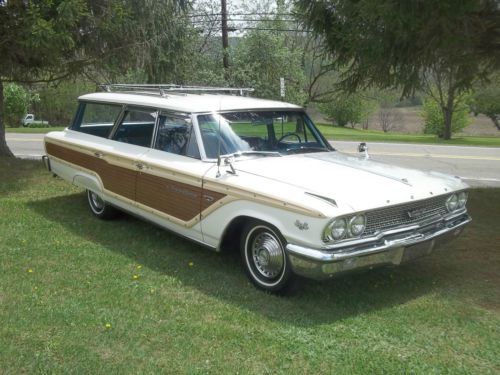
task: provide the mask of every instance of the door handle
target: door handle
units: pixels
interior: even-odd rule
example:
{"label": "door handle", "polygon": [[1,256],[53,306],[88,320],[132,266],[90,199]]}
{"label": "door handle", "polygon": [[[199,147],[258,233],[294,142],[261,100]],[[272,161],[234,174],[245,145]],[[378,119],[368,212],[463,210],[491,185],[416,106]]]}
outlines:
{"label": "door handle", "polygon": [[204,198],[206,202],[210,203],[214,201],[214,197],[210,195],[204,194],[203,197]]}

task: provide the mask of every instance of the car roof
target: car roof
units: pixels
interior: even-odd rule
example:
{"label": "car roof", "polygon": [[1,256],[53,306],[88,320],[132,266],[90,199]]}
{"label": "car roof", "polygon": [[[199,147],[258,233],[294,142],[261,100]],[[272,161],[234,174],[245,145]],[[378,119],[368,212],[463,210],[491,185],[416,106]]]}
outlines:
{"label": "car roof", "polygon": [[111,103],[152,107],[179,112],[192,113],[257,109],[301,109],[302,107],[292,104],[284,102],[233,95],[211,94],[169,94],[164,96],[148,93],[127,93],[102,92],[98,93],[93,93],[80,96],[79,100],[86,101]]}

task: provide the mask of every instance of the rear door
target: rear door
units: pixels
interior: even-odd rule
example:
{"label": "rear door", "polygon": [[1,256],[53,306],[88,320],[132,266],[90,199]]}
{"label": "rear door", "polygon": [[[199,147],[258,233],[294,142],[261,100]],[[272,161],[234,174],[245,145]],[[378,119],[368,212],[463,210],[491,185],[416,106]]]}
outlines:
{"label": "rear door", "polygon": [[151,146],[158,112],[158,110],[139,107],[126,107],[117,125],[111,135],[112,147],[106,154],[101,156],[113,168],[109,168],[103,176],[103,182],[107,189],[120,196],[136,202],[136,190],[137,178],[143,167],[140,161],[141,156],[148,152]]}

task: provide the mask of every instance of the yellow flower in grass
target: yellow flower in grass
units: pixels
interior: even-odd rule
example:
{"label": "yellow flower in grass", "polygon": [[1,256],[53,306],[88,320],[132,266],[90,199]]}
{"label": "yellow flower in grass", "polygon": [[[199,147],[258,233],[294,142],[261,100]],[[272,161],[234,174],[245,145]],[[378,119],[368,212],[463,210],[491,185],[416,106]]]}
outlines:
{"label": "yellow flower in grass", "polygon": [[33,273],[33,271],[30,267],[27,271],[29,273]]}
{"label": "yellow flower in grass", "polygon": [[138,280],[139,279],[139,275],[135,274],[134,273],[133,278],[134,280]]}
{"label": "yellow flower in grass", "polygon": [[139,271],[142,267],[142,265],[137,265],[136,267]]}
{"label": "yellow flower in grass", "polygon": [[189,260],[188,265],[189,267],[193,267],[194,266],[194,262],[190,261]]}
{"label": "yellow flower in grass", "polygon": [[106,329],[110,329],[111,328],[111,324],[110,323],[106,323],[105,326]]}

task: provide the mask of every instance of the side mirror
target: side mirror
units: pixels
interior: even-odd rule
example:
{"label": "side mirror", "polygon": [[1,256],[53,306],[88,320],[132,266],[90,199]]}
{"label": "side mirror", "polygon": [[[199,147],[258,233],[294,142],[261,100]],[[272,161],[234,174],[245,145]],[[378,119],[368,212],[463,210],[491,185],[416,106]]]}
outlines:
{"label": "side mirror", "polygon": [[358,152],[360,153],[364,153],[364,155],[365,159],[369,159],[368,148],[368,147],[365,142],[363,142],[358,145]]}
{"label": "side mirror", "polygon": [[236,171],[233,165],[234,158],[232,157],[226,157],[224,160],[224,165],[229,167],[231,169],[226,171],[226,172],[231,174],[236,175]]}

